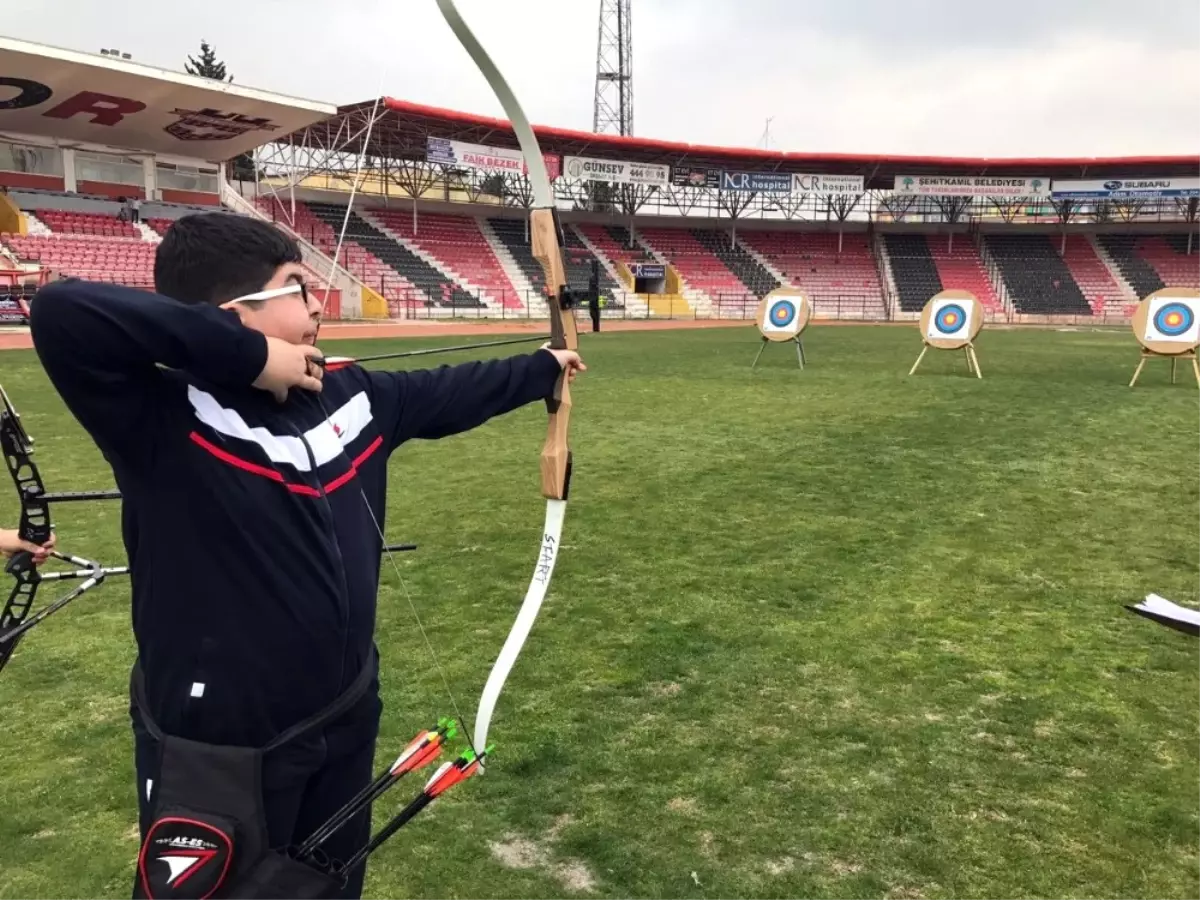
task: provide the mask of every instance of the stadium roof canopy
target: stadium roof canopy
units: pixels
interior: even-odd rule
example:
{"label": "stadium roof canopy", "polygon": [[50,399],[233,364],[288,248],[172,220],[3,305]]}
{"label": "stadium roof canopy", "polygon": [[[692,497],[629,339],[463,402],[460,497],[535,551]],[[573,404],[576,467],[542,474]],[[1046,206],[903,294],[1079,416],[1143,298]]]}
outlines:
{"label": "stadium roof canopy", "polygon": [[[597,156],[635,162],[720,167],[764,171],[864,175],[868,187],[891,189],[896,175],[933,174],[1039,176],[1067,178],[1194,176],[1200,166],[1200,156],[1147,156],[1108,158],[975,158],[766,151],[761,149],[705,146],[672,141],[594,133],[540,125],[533,126],[543,152],[566,155]],[[384,112],[371,130],[370,155],[388,158],[424,159],[428,136],[498,147],[519,146],[507,120],[425,105],[384,96],[379,103]],[[376,102],[372,100],[340,107],[337,116],[306,134],[309,147],[355,153],[361,151],[364,117],[369,115]]]}
{"label": "stadium roof canopy", "polygon": [[304,100],[107,56],[62,49],[0,36],[0,139],[22,135],[50,138],[61,145],[84,143],[218,162],[228,160],[261,144],[335,115],[335,105]]}

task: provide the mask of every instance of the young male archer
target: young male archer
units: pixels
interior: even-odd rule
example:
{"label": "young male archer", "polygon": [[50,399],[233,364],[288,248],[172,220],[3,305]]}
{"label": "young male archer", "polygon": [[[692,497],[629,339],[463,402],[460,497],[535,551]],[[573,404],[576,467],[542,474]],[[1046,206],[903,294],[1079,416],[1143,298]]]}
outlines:
{"label": "young male archer", "polygon": [[[109,461],[123,496],[122,528],[131,568],[133,629],[139,654],[133,675],[131,712],[143,848],[134,894],[177,876],[149,849],[160,820],[159,795],[208,782],[209,751],[283,744],[262,755],[260,811],[271,848],[297,844],[371,780],[380,711],[374,630],[388,457],[404,441],[454,435],[551,394],[563,369],[571,379],[585,368],[576,352],[543,349],[513,358],[409,372],[373,372],[354,366],[326,373],[314,362],[321,307],[305,290],[299,247],[272,224],[215,212],[184,217],[171,226],[156,252],[154,293],[68,279],[45,287],[33,303],[31,327],[36,350],[55,388]],[[330,857],[345,859],[370,836],[369,808],[324,847]],[[359,897],[365,867],[356,868],[340,896]]]}

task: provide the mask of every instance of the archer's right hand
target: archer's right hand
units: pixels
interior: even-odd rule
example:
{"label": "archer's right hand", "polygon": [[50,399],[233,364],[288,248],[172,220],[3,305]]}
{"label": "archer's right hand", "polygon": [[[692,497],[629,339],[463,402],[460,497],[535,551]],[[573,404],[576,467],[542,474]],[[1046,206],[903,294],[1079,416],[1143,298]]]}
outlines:
{"label": "archer's right hand", "polygon": [[278,338],[266,336],[268,352],[267,362],[257,379],[253,382],[253,386],[272,393],[278,402],[285,402],[290,388],[295,387],[318,392],[322,391],[323,368],[310,360],[323,358],[323,351],[311,345],[296,345]]}

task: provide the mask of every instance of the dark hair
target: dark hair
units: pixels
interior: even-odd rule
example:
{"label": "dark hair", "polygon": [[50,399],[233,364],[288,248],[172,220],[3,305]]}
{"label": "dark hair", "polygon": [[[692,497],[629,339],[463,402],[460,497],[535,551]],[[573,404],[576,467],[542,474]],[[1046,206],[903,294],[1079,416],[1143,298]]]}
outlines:
{"label": "dark hair", "polygon": [[303,261],[297,241],[269,222],[230,213],[215,212],[188,215],[176,220],[167,231],[157,249],[154,267],[155,288],[158,293],[186,303],[220,304],[246,294],[261,290],[283,264]]}

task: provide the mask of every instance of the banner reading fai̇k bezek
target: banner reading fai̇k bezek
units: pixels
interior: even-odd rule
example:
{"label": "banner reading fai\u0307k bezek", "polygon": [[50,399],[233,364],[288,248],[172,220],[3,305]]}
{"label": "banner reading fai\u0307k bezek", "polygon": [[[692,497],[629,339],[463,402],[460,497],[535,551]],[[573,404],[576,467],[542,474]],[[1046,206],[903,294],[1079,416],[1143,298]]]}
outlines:
{"label": "banner reading fai\u0307k bezek", "polygon": [[633,163],[622,161],[571,156],[565,156],[564,161],[564,171],[566,176],[591,181],[625,184],[636,184],[661,187],[666,187],[669,182],[669,166],[665,165]]}
{"label": "banner reading fai\u0307k bezek", "polygon": [[1017,177],[918,175],[896,175],[893,191],[898,194],[933,196],[950,196],[984,198],[1023,198],[1050,199],[1050,179],[1046,177],[1023,178]]}
{"label": "banner reading fai\u0307k bezek", "polygon": [[[484,171],[514,174],[527,174],[527,169],[520,149],[490,147],[440,138],[427,137],[426,161],[436,163],[473,168]],[[554,154],[544,153],[543,157],[551,181],[560,176],[560,158]]]}

